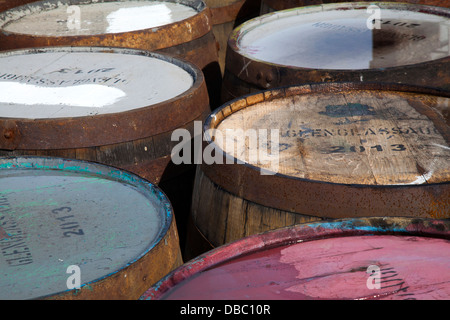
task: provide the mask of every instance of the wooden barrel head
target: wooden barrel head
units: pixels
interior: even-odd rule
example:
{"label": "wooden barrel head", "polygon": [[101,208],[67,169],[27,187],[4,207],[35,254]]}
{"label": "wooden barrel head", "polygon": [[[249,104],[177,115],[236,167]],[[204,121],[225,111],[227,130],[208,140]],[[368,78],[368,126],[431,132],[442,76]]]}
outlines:
{"label": "wooden barrel head", "polygon": [[76,50],[67,48],[41,51],[15,51],[0,55],[0,62],[3,66],[0,78],[0,91],[4,93],[0,99],[1,117],[23,119],[46,119],[82,117],[126,112],[158,104],[175,98],[191,89],[194,83],[193,75],[171,61],[160,56],[149,56],[138,52],[126,51],[91,50],[87,48]]}
{"label": "wooden barrel head", "polygon": [[[432,109],[448,108],[450,99],[445,97],[381,90],[345,90],[338,92],[322,92],[293,95],[256,103],[239,110],[228,107],[211,116],[211,125],[224,137],[215,142],[217,146],[239,162],[243,162],[293,178],[305,179],[330,183],[376,186],[412,185],[446,183],[450,182],[450,130],[445,120],[439,112]],[[258,145],[252,144],[252,132],[259,134],[259,130],[267,130],[267,138],[260,136]],[[237,137],[231,133],[244,132],[244,136]],[[274,148],[278,142],[278,155]],[[272,140],[272,129],[276,135]],[[265,152],[266,158],[260,155]]]}
{"label": "wooden barrel head", "polygon": [[[42,157],[20,157],[16,158],[0,158],[0,206],[1,232],[0,245],[2,250],[0,290],[2,299],[136,299],[152,284],[181,264],[180,249],[171,205],[165,195],[155,186],[137,176],[115,168],[84,161]],[[78,276],[80,289],[73,288],[77,282],[71,276]]]}
{"label": "wooden barrel head", "polygon": [[[261,16],[248,21],[234,30],[228,43],[230,53],[226,63],[229,74],[224,81],[224,86],[231,96],[237,97],[245,91],[245,87],[268,89],[288,85],[318,82],[349,81],[369,82],[374,81],[420,85],[448,89],[448,76],[449,53],[447,46],[449,37],[450,9],[430,6],[394,3],[378,3],[341,3],[302,7],[279,11]],[[373,16],[369,5],[375,5],[379,10],[379,18]]]}
{"label": "wooden barrel head", "polygon": [[[183,125],[201,115],[209,108],[204,105],[200,107],[178,108],[178,100],[186,102],[183,98],[197,92],[204,84],[200,71],[194,66],[168,56],[138,50],[114,48],[53,47],[27,50],[16,50],[0,53],[0,59],[5,68],[0,77],[0,86],[5,93],[0,97],[2,123],[5,130],[12,130],[10,136],[1,138],[2,148],[11,150],[22,149],[53,149],[76,148],[105,145],[139,139],[172,130]],[[167,118],[167,113],[172,115],[166,122],[159,122],[159,117]],[[154,124],[149,127],[147,120]],[[197,105],[202,99],[197,97]]]}
{"label": "wooden barrel head", "polygon": [[182,58],[198,66],[204,73],[211,103],[215,105],[219,103],[220,96],[221,76],[216,43],[212,30],[210,11],[201,0],[166,1],[148,0],[139,1],[135,0],[44,0],[13,8],[0,14],[0,50],[10,50],[24,48],[33,48],[53,46],[75,46],[90,47],[94,46],[131,48],[163,53]]}
{"label": "wooden barrel head", "polygon": [[[146,291],[140,300],[336,300],[447,300],[450,296],[450,281],[448,269],[450,261],[450,244],[449,221],[389,218],[369,218],[367,219],[353,219],[304,224],[247,237],[212,250],[190,261],[172,272]],[[261,310],[248,310],[254,314],[263,314]]]}

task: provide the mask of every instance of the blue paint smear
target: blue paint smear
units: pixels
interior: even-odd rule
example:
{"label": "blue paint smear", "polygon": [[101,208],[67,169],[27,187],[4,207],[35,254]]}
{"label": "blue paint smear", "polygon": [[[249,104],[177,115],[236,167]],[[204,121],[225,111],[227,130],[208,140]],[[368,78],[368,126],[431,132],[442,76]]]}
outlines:
{"label": "blue paint smear", "polygon": [[[380,232],[388,230],[387,229],[382,227],[370,226],[365,225],[359,226],[355,225],[355,222],[360,221],[356,219],[352,219],[351,221],[342,221],[330,222],[312,223],[307,225],[312,228],[321,228],[333,230],[333,229],[348,230],[357,230],[369,232],[375,232],[373,233]],[[406,232],[408,231],[401,227],[397,228],[389,225],[388,231],[401,232]]]}

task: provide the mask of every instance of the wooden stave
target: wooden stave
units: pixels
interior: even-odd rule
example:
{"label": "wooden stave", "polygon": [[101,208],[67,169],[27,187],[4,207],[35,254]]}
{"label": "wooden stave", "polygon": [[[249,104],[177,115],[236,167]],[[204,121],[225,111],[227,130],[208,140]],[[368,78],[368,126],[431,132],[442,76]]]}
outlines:
{"label": "wooden stave", "polygon": [[[210,108],[204,76],[198,68],[187,61],[166,54],[152,53],[135,49],[111,48],[96,48],[72,47],[68,50],[77,52],[86,50],[131,53],[160,58],[172,62],[188,71],[194,78],[194,84],[188,91],[172,99],[151,106],[116,114],[98,115],[94,117],[62,118],[33,120],[34,119],[18,119],[0,118],[0,156],[23,156],[28,155],[57,157],[84,160],[114,166],[138,175],[160,187],[168,196],[175,210],[180,241],[184,245],[186,222],[188,217],[195,170],[195,164],[183,164],[175,166],[171,161],[171,150],[177,143],[171,140],[172,131],[176,129],[186,129],[193,138],[195,122],[204,120],[210,114]],[[3,52],[3,54],[13,54],[23,52],[33,52],[35,48]],[[124,129],[113,132],[106,129],[114,122]],[[145,125],[146,119],[156,121],[158,125],[152,127]],[[167,114],[168,110],[179,111],[168,118]],[[55,48],[47,47],[35,50],[51,51]],[[137,127],[127,130],[131,123],[138,123]],[[146,151],[146,146],[155,146]],[[54,50],[65,50],[59,47]]]}
{"label": "wooden stave", "polygon": [[225,69],[225,62],[228,38],[234,28],[238,25],[258,15],[260,7],[259,2],[261,1],[243,0],[231,0],[223,1],[205,0],[206,5],[210,8],[212,20],[212,29],[218,44],[219,65],[220,65],[222,77]]}

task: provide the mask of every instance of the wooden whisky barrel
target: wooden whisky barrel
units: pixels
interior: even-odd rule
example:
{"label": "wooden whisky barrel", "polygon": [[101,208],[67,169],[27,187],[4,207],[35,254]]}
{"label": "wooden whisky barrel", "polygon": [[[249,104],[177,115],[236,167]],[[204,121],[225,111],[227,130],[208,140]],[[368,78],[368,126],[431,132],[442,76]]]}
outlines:
{"label": "wooden whisky barrel", "polygon": [[[193,135],[195,122],[203,120],[210,112],[207,91],[203,75],[197,67],[190,63],[165,55],[135,49],[96,47],[48,47],[42,48],[0,52],[0,92],[0,156],[38,155],[95,161],[130,171],[159,186],[167,193],[174,207],[181,229],[188,216],[192,190],[195,167],[194,163],[175,165],[171,160],[172,149],[178,142],[172,140],[172,131],[183,128]],[[180,237],[185,233],[180,229]]]}
{"label": "wooden whisky barrel", "polygon": [[[400,218],[356,218],[297,225],[247,237],[208,252],[176,269],[146,291],[139,300],[364,300],[447,300],[450,296],[450,275],[448,271],[450,260],[450,222],[443,220]],[[274,314],[271,303],[237,305],[239,312],[255,315]],[[227,311],[221,308],[222,313],[233,314],[233,303],[229,303]]]}
{"label": "wooden whisky barrel", "polygon": [[47,0],[32,3],[12,9],[0,14],[0,50],[8,50],[22,48],[53,46],[99,46],[132,48],[171,54],[185,59],[197,65],[204,73],[212,105],[220,102],[221,75],[218,60],[217,46],[212,30],[210,13],[205,4],[199,0],[190,1],[186,0],[180,1],[170,0],[166,1],[146,0],[142,1],[132,0]]}
{"label": "wooden whisky barrel", "polygon": [[219,46],[218,54],[222,75],[224,71],[227,43],[229,36],[234,28],[238,25],[246,21],[259,15],[260,9],[260,0],[205,0],[206,5],[210,8],[212,20],[212,29]]}
{"label": "wooden whisky barrel", "polygon": [[390,217],[395,216],[442,219],[450,217],[450,127],[437,106],[448,106],[450,95],[418,88],[392,84],[342,83],[327,84],[323,83],[270,90],[238,99],[224,105],[208,117],[204,126],[206,143],[203,154],[205,160],[197,169],[191,210],[192,228],[189,232],[187,254],[191,258],[204,251],[250,235],[295,224],[325,219],[382,216]]}
{"label": "wooden whisky barrel", "polygon": [[[261,0],[261,6],[260,13],[264,14],[276,11],[284,10],[299,7],[314,5],[319,5],[328,3],[347,2],[353,2],[346,0]],[[445,0],[393,0],[389,2],[397,2],[415,4],[429,5],[450,8],[450,3]],[[364,2],[362,1],[352,1],[355,2]]]}
{"label": "wooden whisky barrel", "polygon": [[122,299],[137,299],[153,284],[182,263],[181,254],[173,211],[169,201],[159,188],[134,174],[112,167],[90,162],[48,157],[0,157],[0,218],[2,222],[0,232],[1,261],[0,297],[4,300],[41,299],[99,299],[103,300]]}
{"label": "wooden whisky barrel", "polygon": [[[398,3],[375,3],[338,3],[304,7],[286,10],[264,15],[248,21],[234,30],[228,42],[228,52],[222,90],[222,101],[225,102],[246,94],[287,85],[327,82],[389,82],[433,87],[449,90],[450,58],[447,46],[448,42],[450,9],[440,7]],[[368,12],[370,4],[380,7],[380,28],[375,24],[370,24],[372,13]]]}

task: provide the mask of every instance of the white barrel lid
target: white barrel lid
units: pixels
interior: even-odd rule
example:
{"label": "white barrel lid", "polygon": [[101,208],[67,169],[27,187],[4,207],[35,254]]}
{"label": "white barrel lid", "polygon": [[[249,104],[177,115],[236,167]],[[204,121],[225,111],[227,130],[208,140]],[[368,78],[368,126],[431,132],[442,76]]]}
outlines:
{"label": "white barrel lid", "polygon": [[[240,26],[236,38],[236,50],[241,54],[252,59],[278,65],[317,69],[340,69],[338,70],[385,68],[421,63],[449,56],[450,20],[447,15],[440,15],[420,12],[415,5],[395,4],[380,4],[378,13],[368,10],[370,4],[352,3],[329,4],[284,10],[258,17]],[[373,23],[374,19],[380,23]]]}
{"label": "white barrel lid", "polygon": [[46,1],[10,10],[0,23],[0,27],[5,31],[9,32],[43,36],[65,36],[88,35],[119,33],[154,28],[183,20],[195,15],[199,12],[190,6],[179,3],[153,0],[139,1],[113,1],[107,2],[87,1],[76,4],[66,1]]}
{"label": "white barrel lid", "polygon": [[87,286],[98,280],[105,278],[134,263],[152,249],[166,234],[172,220],[172,209],[164,194],[156,187],[134,175],[110,167],[88,162],[53,158],[25,157],[21,158],[0,158],[0,299],[28,299],[42,297],[68,291],[75,282],[68,281],[73,272],[69,267],[79,267],[80,285]]}
{"label": "white barrel lid", "polygon": [[122,112],[149,106],[172,99],[190,89],[194,82],[193,75],[178,65],[158,55],[144,54],[140,51],[121,49],[108,50],[104,48],[58,48],[34,50],[22,50],[0,53],[0,117],[36,119],[91,116]]}

